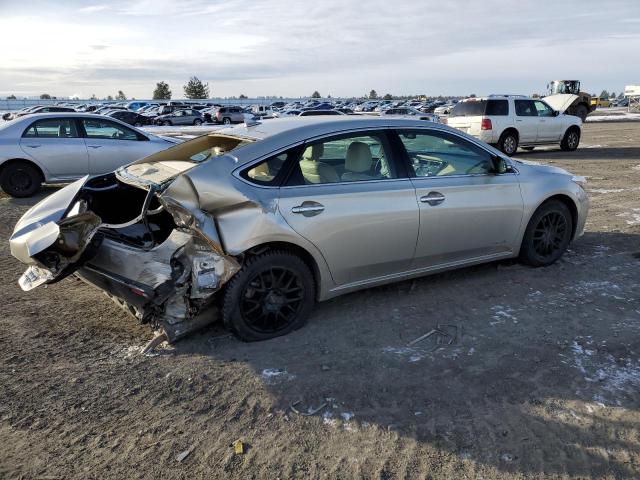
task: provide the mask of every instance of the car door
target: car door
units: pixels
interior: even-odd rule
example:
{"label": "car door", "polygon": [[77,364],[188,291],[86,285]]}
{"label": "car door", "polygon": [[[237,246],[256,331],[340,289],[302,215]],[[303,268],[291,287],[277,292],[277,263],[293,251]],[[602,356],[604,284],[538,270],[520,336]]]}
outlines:
{"label": "car door", "polygon": [[114,121],[104,119],[99,118],[82,118],[81,123],[89,156],[89,171],[93,174],[99,174],[113,171],[121,166],[155,152],[157,148],[149,142],[147,138],[134,130]]}
{"label": "car door", "polygon": [[293,163],[292,173],[287,182],[280,190],[279,211],[290,226],[319,249],[327,262],[334,280],[339,285],[351,284],[406,271],[411,265],[418,233],[418,209],[413,186],[409,178],[402,178],[396,166],[384,131],[361,131],[309,141],[301,154]]}
{"label": "car door", "polygon": [[397,130],[399,141],[402,146],[415,189],[420,212],[420,228],[413,267],[418,269],[470,262],[475,259],[505,256],[512,254],[523,216],[523,201],[517,176],[514,172],[499,174],[492,173],[493,166],[491,153],[461,136],[452,133],[429,129]]}
{"label": "car door", "polygon": [[537,140],[539,120],[534,102],[531,100],[519,100],[514,100],[515,112],[515,126],[519,134],[519,144],[535,143]]}
{"label": "car door", "polygon": [[539,100],[535,100],[534,104],[536,108],[539,121],[538,130],[537,142],[548,142],[552,143],[559,142],[564,129],[562,119],[556,115],[552,108],[544,102]]}
{"label": "car door", "polygon": [[75,120],[69,116],[62,118],[54,118],[40,119],[32,122],[24,132],[20,140],[20,146],[23,151],[49,172],[49,180],[68,180],[80,177],[89,173],[89,167],[88,154],[84,139],[79,134]]}

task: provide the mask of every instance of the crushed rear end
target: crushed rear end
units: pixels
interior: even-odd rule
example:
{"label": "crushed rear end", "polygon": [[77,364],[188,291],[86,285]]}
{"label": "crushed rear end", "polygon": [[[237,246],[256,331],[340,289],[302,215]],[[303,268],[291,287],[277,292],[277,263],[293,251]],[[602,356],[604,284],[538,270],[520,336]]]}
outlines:
{"label": "crushed rear end", "polygon": [[[215,315],[206,308],[214,303],[216,292],[241,268],[236,258],[224,253],[213,216],[200,209],[198,193],[189,179],[181,175],[202,161],[200,149],[206,144],[205,152],[215,152],[219,155],[238,146],[242,140],[209,135],[202,137],[202,145],[181,145],[157,154],[108,174],[90,178],[86,177],[56,192],[29,210],[19,221],[10,240],[11,254],[29,266],[18,282],[25,292],[46,283],[54,283],[72,274],[101,289],[116,302],[141,321],[163,331],[170,342],[214,320]],[[180,148],[189,150],[186,160],[173,160]]]}

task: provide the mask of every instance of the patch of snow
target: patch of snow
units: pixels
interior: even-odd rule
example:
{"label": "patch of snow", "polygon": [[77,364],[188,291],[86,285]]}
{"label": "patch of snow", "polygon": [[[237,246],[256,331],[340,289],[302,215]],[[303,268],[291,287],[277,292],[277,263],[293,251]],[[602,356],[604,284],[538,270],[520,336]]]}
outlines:
{"label": "patch of snow", "polygon": [[350,412],[342,412],[341,415],[342,419],[347,422],[349,421],[355,416],[354,413]]}
{"label": "patch of snow", "polygon": [[588,123],[595,122],[604,122],[627,121],[640,121],[640,113],[633,113],[625,111],[620,112],[615,112],[615,114],[605,115],[592,114],[588,116],[587,121]]}
{"label": "patch of snow", "polygon": [[621,188],[607,189],[591,188],[587,190],[591,193],[609,194],[610,193],[619,193],[624,191],[626,190]]}
{"label": "patch of snow", "polygon": [[383,352],[387,354],[394,355],[400,357],[407,358],[409,362],[417,362],[421,360],[425,357],[425,353],[422,351],[415,348],[409,347],[395,347],[389,346],[383,348]]}
{"label": "patch of snow", "polygon": [[490,308],[493,312],[492,318],[495,320],[488,323],[492,326],[500,324],[504,324],[507,320],[511,320],[515,323],[518,323],[517,318],[514,314],[515,310],[509,307],[505,307],[501,305],[496,305]]}
{"label": "patch of snow", "polygon": [[[611,404],[620,405],[620,394],[635,397],[640,386],[640,360],[617,358],[610,354],[599,355],[593,350],[585,347],[575,340],[571,346],[573,357],[573,366],[581,372],[585,381],[593,385],[596,391],[592,399],[600,404]],[[593,341],[584,342],[588,345]]]}
{"label": "patch of snow", "polygon": [[271,368],[267,369],[264,369],[261,374],[262,379],[268,384],[274,384],[280,381],[285,381],[294,380],[295,376],[282,369],[276,369]]}

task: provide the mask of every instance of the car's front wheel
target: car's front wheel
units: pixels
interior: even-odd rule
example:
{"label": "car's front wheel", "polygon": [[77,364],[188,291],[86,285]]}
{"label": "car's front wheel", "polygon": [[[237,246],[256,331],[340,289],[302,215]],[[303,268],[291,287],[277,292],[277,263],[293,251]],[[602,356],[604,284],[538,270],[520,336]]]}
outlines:
{"label": "car's front wheel", "polygon": [[4,167],[0,176],[0,186],[4,192],[13,197],[20,198],[29,197],[33,195],[40,189],[42,181],[41,175],[37,168],[27,162],[20,161],[13,162]]}
{"label": "car's front wheel", "polygon": [[223,120],[223,124],[227,125],[231,124],[231,119],[227,117],[226,116]]}
{"label": "car's front wheel", "polygon": [[518,135],[513,131],[505,131],[501,136],[498,142],[498,148],[507,155],[510,156],[515,154],[518,148]]}
{"label": "car's front wheel", "polygon": [[557,200],[550,200],[540,206],[529,221],[523,240],[520,253],[520,258],[523,262],[532,266],[547,266],[558,260],[563,254],[570,242],[573,229],[573,221],[571,213],[565,204]]}
{"label": "car's front wheel", "polygon": [[198,126],[202,124],[202,121],[199,119],[195,119],[193,123],[194,126]]}
{"label": "car's front wheel", "polygon": [[288,252],[275,250],[249,257],[242,268],[227,284],[223,299],[222,314],[225,325],[244,341],[256,341],[269,339],[286,334],[301,327],[312,309],[315,301],[315,283],[310,269],[300,257]]}
{"label": "car's front wheel", "polygon": [[578,148],[580,140],[580,130],[576,127],[572,127],[568,129],[563,138],[560,145],[563,151],[574,151]]}

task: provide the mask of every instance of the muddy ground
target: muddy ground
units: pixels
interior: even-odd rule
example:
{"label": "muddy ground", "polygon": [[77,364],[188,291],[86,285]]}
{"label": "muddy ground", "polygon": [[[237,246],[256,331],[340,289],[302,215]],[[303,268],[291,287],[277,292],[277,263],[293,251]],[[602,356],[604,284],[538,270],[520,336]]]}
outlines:
{"label": "muddy ground", "polygon": [[[35,200],[19,201],[0,196],[0,254],[2,314],[0,318],[0,477],[53,479],[194,478],[447,478],[640,478],[640,123],[586,124],[581,148],[571,154],[548,148],[518,155],[524,159],[552,163],[588,177],[592,207],[585,236],[574,243],[561,261],[549,268],[531,269],[510,260],[355,293],[318,305],[306,328],[284,337],[263,343],[243,344],[216,325],[150,357],[138,353],[151,335],[147,327],[136,324],[98,291],[74,279],[24,294],[15,283],[24,268],[9,255],[7,239],[15,222]],[[457,342],[439,347],[434,336],[407,348],[406,344],[441,323],[457,326]],[[305,417],[290,411],[291,403],[301,412],[326,404],[316,415]],[[246,453],[235,454],[230,444],[240,438]]]}

